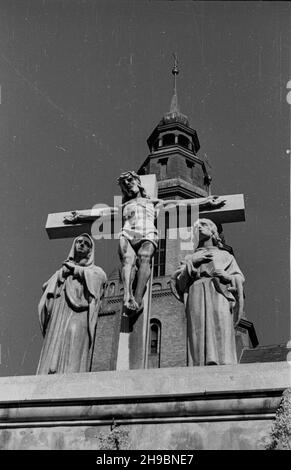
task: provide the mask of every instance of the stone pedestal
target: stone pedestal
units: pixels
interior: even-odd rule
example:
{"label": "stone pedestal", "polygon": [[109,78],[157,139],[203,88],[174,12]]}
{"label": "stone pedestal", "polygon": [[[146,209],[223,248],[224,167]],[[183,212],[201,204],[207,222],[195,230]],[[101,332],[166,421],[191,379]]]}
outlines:
{"label": "stone pedestal", "polygon": [[201,449],[261,449],[265,446],[283,391],[291,385],[291,369],[287,361],[282,363],[246,364],[241,365],[118,371],[90,373],[0,378],[0,449],[100,449],[114,420],[123,435],[123,444],[132,449],[196,450]]}

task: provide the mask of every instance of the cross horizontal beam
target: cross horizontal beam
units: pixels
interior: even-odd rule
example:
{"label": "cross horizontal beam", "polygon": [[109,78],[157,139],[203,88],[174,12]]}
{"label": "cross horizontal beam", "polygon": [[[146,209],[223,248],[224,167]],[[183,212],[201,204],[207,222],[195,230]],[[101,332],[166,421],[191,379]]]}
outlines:
{"label": "cross horizontal beam", "polygon": [[[102,215],[102,210],[98,209],[86,210],[81,210],[77,212],[80,214],[90,214],[92,221],[72,224],[68,224],[64,222],[65,217],[70,216],[71,212],[49,213],[46,224],[46,230],[49,238],[53,239],[75,237],[83,233],[91,233],[92,223],[96,220],[101,220],[111,227],[111,236],[116,236],[121,229],[122,215],[121,208],[113,215]],[[220,196],[220,198],[226,202],[222,207],[209,210],[201,210],[199,213],[201,217],[210,219],[217,224],[237,222],[245,221],[245,207],[243,194]],[[190,210],[192,205],[197,205],[200,198],[179,201],[182,205]],[[176,210],[172,203],[167,209],[167,204],[164,210]]]}

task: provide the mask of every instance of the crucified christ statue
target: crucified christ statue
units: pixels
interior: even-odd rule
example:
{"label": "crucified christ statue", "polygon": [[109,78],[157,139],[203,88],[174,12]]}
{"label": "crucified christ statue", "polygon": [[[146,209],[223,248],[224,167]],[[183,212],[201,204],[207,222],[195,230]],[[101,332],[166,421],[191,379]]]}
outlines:
{"label": "crucified christ statue", "polygon": [[[122,204],[122,229],[119,234],[119,246],[118,251],[121,262],[121,273],[124,290],[124,306],[129,314],[138,314],[142,312],[143,308],[143,298],[146,288],[147,283],[150,277],[152,259],[157,248],[158,244],[158,232],[155,224],[155,220],[159,210],[163,205],[171,203],[178,205],[184,202],[180,200],[163,200],[156,198],[150,198],[147,194],[141,183],[140,177],[133,171],[129,171],[121,174],[118,179],[118,183],[121,189],[123,197]],[[209,196],[205,198],[200,198],[196,201],[191,200],[191,204],[197,204],[202,210],[219,208],[225,204],[224,200],[215,196]],[[66,216],[64,221],[70,224],[93,220],[96,216],[88,215],[74,211],[70,216]],[[117,212],[118,208],[114,207],[109,209],[113,214]],[[135,289],[132,288],[135,282]],[[106,212],[108,215],[108,208]]]}

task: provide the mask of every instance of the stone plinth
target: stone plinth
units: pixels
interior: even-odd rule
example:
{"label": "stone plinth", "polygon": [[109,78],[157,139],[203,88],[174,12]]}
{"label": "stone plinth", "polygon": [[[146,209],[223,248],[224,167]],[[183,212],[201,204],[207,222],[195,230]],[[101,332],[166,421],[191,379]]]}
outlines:
{"label": "stone plinth", "polygon": [[29,376],[0,378],[0,449],[100,449],[102,440],[109,432],[113,421],[125,431],[129,448],[136,449],[263,449],[265,439],[269,432],[284,389],[291,386],[291,369],[287,362],[281,363],[247,364],[232,366],[217,366],[185,368],[170,368],[40,376]]}

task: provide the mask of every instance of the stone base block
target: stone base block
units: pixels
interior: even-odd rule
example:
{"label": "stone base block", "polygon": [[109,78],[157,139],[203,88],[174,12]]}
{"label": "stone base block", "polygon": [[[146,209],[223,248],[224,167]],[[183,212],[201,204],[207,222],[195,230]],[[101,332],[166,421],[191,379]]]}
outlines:
{"label": "stone base block", "polygon": [[210,449],[264,449],[283,391],[291,385],[291,368],[287,361],[282,363],[242,364],[231,366],[219,366],[102,372],[40,376],[5,377],[0,379],[0,449],[109,449],[114,441],[113,436],[118,439],[120,448],[139,449],[189,450]]}

